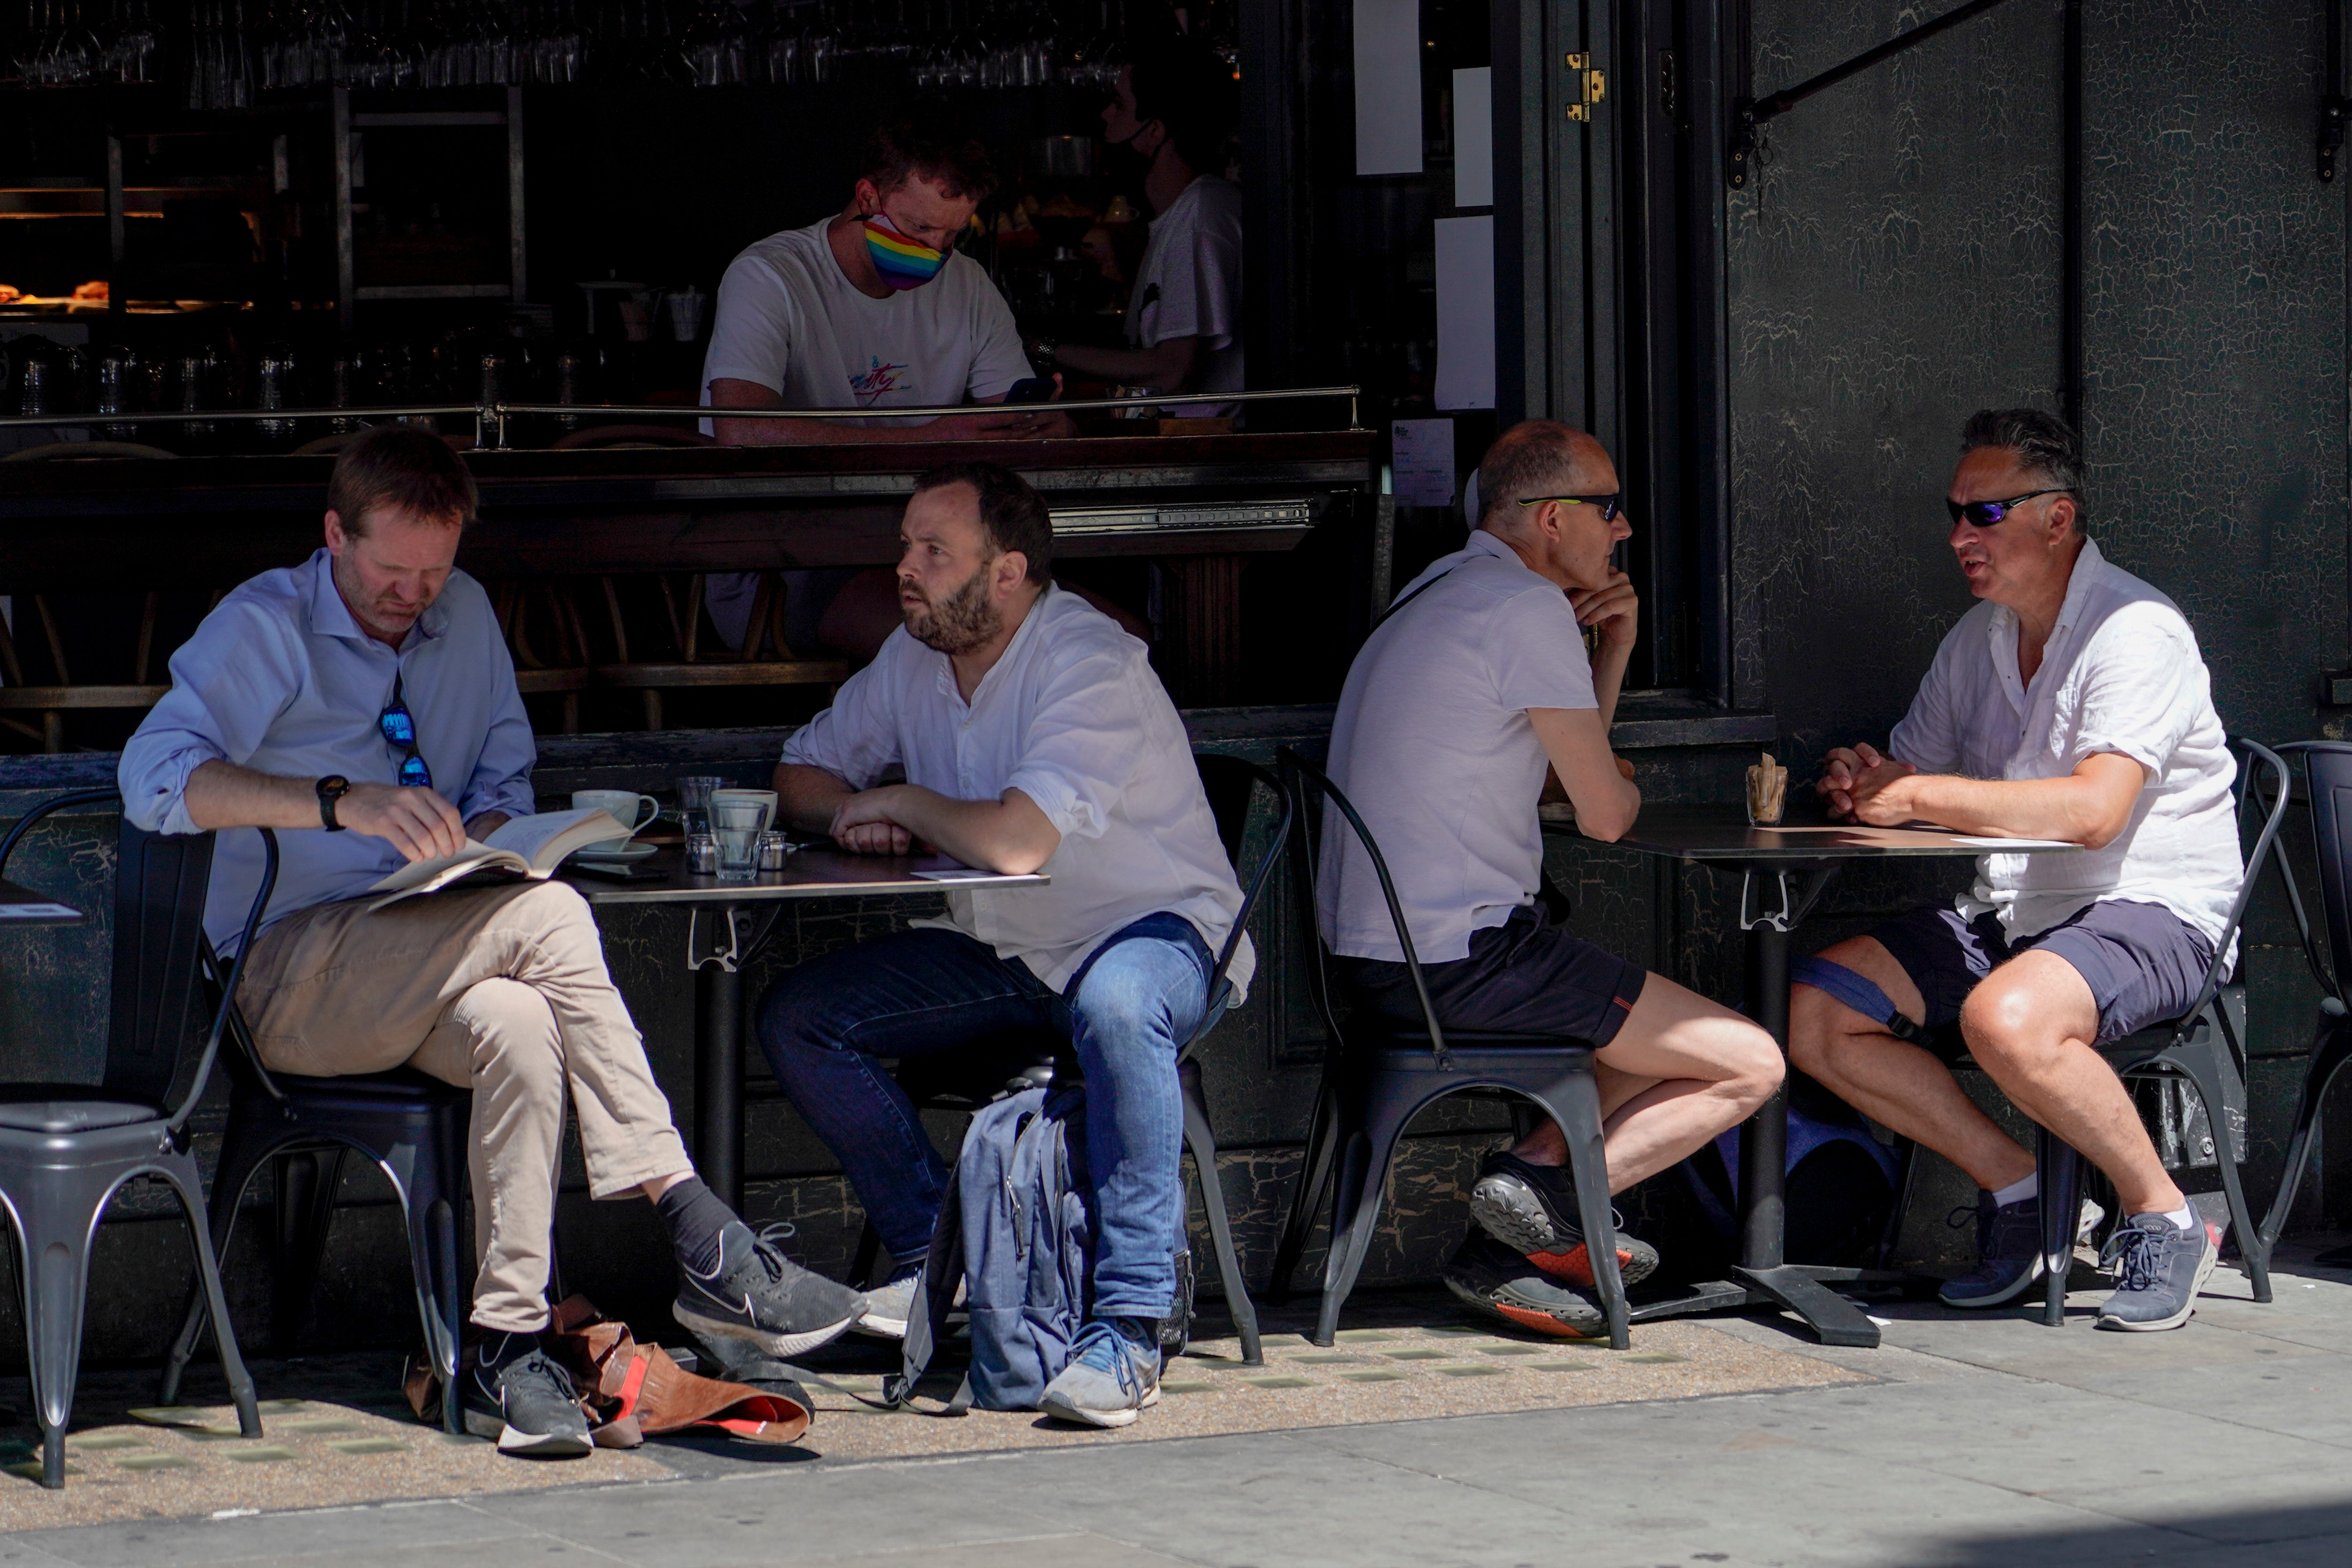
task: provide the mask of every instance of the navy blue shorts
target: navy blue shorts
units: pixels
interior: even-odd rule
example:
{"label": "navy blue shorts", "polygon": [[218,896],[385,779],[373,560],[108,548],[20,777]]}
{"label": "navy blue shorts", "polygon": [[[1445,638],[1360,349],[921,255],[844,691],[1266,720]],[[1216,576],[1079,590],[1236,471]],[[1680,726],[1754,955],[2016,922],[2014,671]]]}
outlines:
{"label": "navy blue shorts", "polygon": [[2211,942],[2160,904],[2102,899],[2042,933],[2011,942],[1990,911],[1969,921],[1951,908],[1916,910],[1867,932],[1886,949],[1918,988],[1927,1007],[1926,1027],[1958,1044],[1956,1024],[1968,994],[1998,965],[2026,950],[2045,950],[2065,960],[2081,975],[2092,991],[2100,1017],[2100,1043],[2109,1042],[2183,1016],[2197,998],[2213,955]]}
{"label": "navy blue shorts", "polygon": [[[1423,966],[1423,978],[1442,1029],[1566,1034],[1601,1048],[1609,1043],[1641,995],[1648,971],[1544,921],[1537,908],[1516,909],[1505,925],[1474,932],[1466,958]],[[1344,958],[1339,962],[1360,1000],[1383,1017],[1418,1029],[1424,1022],[1407,967],[1401,962]]]}

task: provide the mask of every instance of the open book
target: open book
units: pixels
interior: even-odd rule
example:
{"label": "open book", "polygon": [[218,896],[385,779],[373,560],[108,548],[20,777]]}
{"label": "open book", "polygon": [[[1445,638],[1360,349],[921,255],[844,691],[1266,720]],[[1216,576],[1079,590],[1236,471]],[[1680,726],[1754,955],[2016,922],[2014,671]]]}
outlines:
{"label": "open book", "polygon": [[545,881],[566,856],[586,845],[629,835],[629,828],[604,810],[591,809],[530,815],[511,819],[483,841],[470,841],[456,854],[407,863],[373,884],[369,891],[385,894],[368,905],[371,914],[408,896],[436,892],[478,873],[488,873],[491,879],[525,878]]}

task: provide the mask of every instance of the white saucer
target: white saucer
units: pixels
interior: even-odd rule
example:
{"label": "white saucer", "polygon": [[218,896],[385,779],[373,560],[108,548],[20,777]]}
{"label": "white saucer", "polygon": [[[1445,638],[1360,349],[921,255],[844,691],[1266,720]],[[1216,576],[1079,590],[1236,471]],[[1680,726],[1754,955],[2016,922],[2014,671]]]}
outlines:
{"label": "white saucer", "polygon": [[615,843],[611,840],[601,843],[587,845],[574,852],[574,859],[603,863],[626,864],[643,861],[657,852],[657,846],[633,842]]}

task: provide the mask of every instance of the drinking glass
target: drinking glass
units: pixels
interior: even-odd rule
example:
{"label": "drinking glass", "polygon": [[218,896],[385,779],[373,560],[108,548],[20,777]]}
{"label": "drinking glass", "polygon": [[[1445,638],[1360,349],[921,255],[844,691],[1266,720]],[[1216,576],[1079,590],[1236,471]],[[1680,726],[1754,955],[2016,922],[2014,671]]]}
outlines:
{"label": "drinking glass", "polygon": [[713,790],[727,788],[727,779],[712,776],[683,777],[676,780],[678,805],[688,834],[709,831],[710,798]]}
{"label": "drinking glass", "polygon": [[764,808],[756,800],[722,800],[713,801],[709,808],[717,848],[717,877],[723,883],[748,883],[755,879],[758,872],[759,843],[763,831]]}

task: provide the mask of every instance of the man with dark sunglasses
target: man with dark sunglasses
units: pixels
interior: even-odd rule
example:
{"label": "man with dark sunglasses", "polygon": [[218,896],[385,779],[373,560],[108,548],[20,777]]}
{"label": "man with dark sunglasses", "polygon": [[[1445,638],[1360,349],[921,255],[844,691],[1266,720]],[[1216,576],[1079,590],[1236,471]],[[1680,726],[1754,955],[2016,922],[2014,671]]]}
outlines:
{"label": "man with dark sunglasses", "polygon": [[542,1354],[553,1213],[567,1104],[575,1112],[592,1197],[652,1198],[669,1229],[682,1282],[673,1312],[700,1336],[793,1354],[841,1333],[860,1308],[855,1293],[801,1270],[751,1230],[695,1176],[607,967],[587,904],[565,883],[543,881],[447,890],[371,912],[370,886],[404,862],[448,854],[534,809],[532,736],[490,600],[453,561],[477,496],[470,474],[440,436],[391,426],[370,431],[341,455],[330,481],[324,547],[299,567],[264,573],[230,593],[170,661],[174,685],[125,747],[119,771],[126,817],[152,832],[217,831],[205,931],[224,957],[233,949],[262,871],[259,835],[226,830],[263,826],[278,831],[282,865],[237,997],[265,1065],[291,1074],[335,1076],[410,1068],[473,1091],[470,1178],[476,1198],[478,1272],[461,1381],[467,1427],[513,1453],[571,1458],[589,1452],[588,1430],[566,1374]]}
{"label": "man with dark sunglasses", "polygon": [[[2235,771],[2192,630],[2168,598],[2108,562],[2083,531],[2083,458],[2075,432],[2038,410],[1980,411],[1968,422],[1947,505],[1952,549],[1978,604],[1947,637],[1885,753],[1866,744],[1832,749],[1817,788],[1835,816],[1881,827],[1921,820],[1971,834],[2076,842],[2082,853],[1984,856],[1974,886],[1950,908],[1916,910],[1791,966],[1790,1062],[1882,1124],[1947,1156],[1979,1183],[1979,1265],[1941,1291],[1947,1305],[1991,1308],[2023,1296],[2043,1271],[2035,1158],[1964,1095],[1947,1067],[1962,1047],[2023,1113],[2080,1151],[2112,1180],[2126,1218],[2107,1245],[2120,1283],[2097,1319],[2102,1329],[2159,1331],[2185,1322],[2217,1256],[2219,1237],[2167,1175],[2125,1087],[2092,1047],[2179,1017],[2195,998],[2243,875],[2231,790]],[[2101,1218],[2086,1202],[2083,1228]]]}
{"label": "man with dark sunglasses", "polygon": [[[1549,421],[1526,421],[1500,435],[1478,468],[1479,516],[1464,549],[1433,563],[1399,594],[1352,664],[1333,725],[1328,769],[1380,844],[1442,1028],[1562,1033],[1595,1046],[1610,1187],[1618,1192],[1681,1160],[1747,1117],[1780,1082],[1781,1059],[1769,1033],[1727,1009],[1574,935],[1546,916],[1538,800],[1554,769],[1587,837],[1612,841],[1632,827],[1642,802],[1630,768],[1612,753],[1609,730],[1637,627],[1637,596],[1612,553],[1631,534],[1611,457],[1591,435]],[[1475,1310],[1516,1325],[1562,1336],[1599,1333],[1603,1325],[1560,1131],[1549,1123],[1486,1158],[1470,1195],[1468,1239],[1444,1270],[1449,1288]],[[1370,860],[1335,812],[1328,814],[1318,890],[1320,927],[1361,1005],[1415,1026],[1423,1019],[1401,942]],[[1620,1230],[1618,1265],[1630,1284],[1657,1266],[1654,1249]],[[1586,628],[1599,631],[1599,652],[1587,654]]]}

